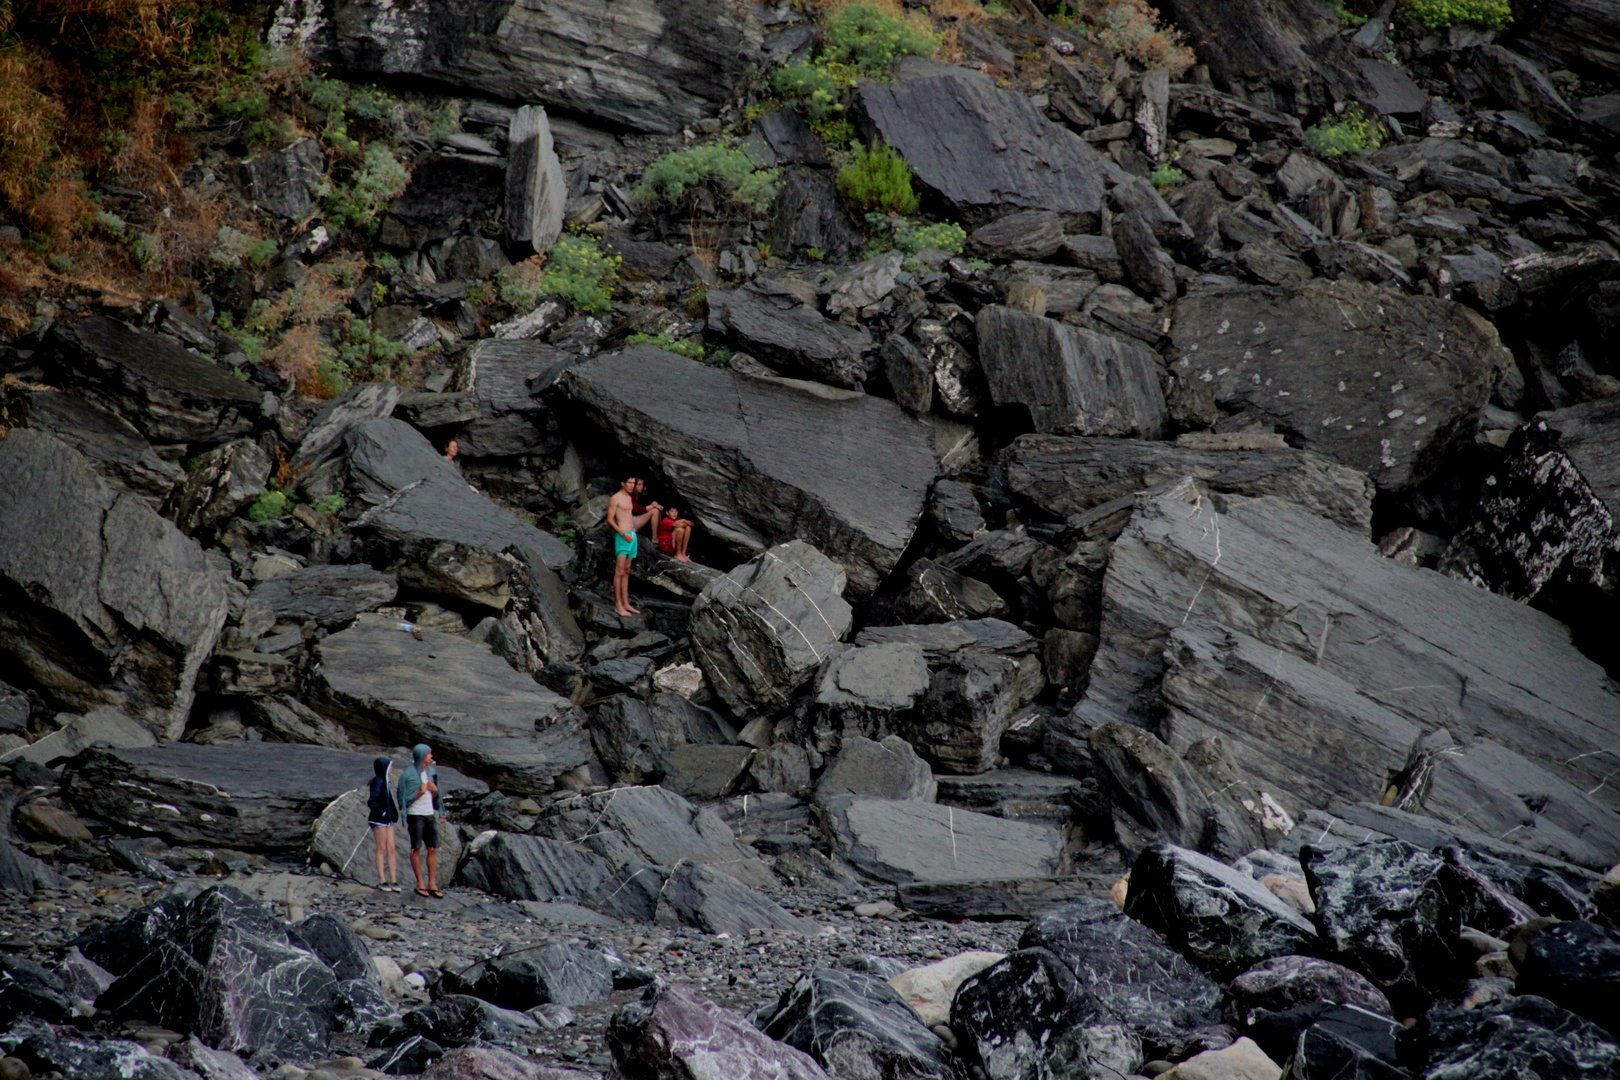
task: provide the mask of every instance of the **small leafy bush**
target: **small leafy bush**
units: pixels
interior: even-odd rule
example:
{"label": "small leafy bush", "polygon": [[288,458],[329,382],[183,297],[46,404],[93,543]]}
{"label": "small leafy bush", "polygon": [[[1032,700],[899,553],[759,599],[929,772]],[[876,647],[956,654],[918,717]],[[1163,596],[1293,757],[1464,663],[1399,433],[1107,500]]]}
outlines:
{"label": "small leafy bush", "polygon": [[812,125],[818,126],[837,121],[845,109],[843,100],[845,92],[854,82],[853,73],[837,71],[824,63],[800,62],[784,66],[777,71],[774,79],[776,91],[796,101],[803,107]]}
{"label": "small leafy bush", "polygon": [[899,153],[885,143],[871,148],[857,146],[849,163],[838,171],[836,182],[840,193],[853,204],[868,210],[878,209],[903,215],[914,213],[920,200],[912,187],[910,166]]}
{"label": "small leafy bush", "polygon": [[346,507],[346,498],[340,494],[334,494],[315,501],[310,504],[315,511],[328,515],[335,515]]}
{"label": "small leafy bush", "polygon": [[944,222],[929,224],[907,221],[900,224],[895,231],[895,246],[908,255],[915,255],[921,251],[930,249],[943,251],[952,256],[960,254],[964,248],[967,234],[962,226],[953,222]]}
{"label": "small leafy bush", "polygon": [[693,359],[701,359],[704,354],[703,344],[695,339],[674,339],[666,332],[661,332],[655,336],[643,333],[632,334],[626,338],[626,344],[630,346],[649,344],[669,352]]}
{"label": "small leafy bush", "polygon": [[1186,181],[1186,173],[1174,166],[1166,163],[1160,165],[1153,170],[1149,178],[1156,187],[1162,188],[1173,187]]}
{"label": "small leafy bush", "polygon": [[777,172],[773,169],[759,169],[742,150],[711,144],[674,151],[650,163],[637,190],[638,199],[645,205],[664,203],[679,205],[687,193],[706,187],[727,198],[751,214],[761,214],[767,211],[775,197],[777,186]]}
{"label": "small leafy bush", "polygon": [[823,58],[831,63],[846,64],[861,75],[879,75],[896,58],[903,55],[932,56],[939,41],[922,20],[898,18],[865,3],[853,3],[830,16],[824,21],[822,52]]}
{"label": "small leafy bush", "polygon": [[275,241],[267,239],[256,239],[237,229],[227,225],[219,228],[216,234],[215,246],[210,254],[211,261],[220,267],[233,268],[248,265],[260,267],[276,254],[279,248]]}
{"label": "small leafy bush", "polygon": [[1351,108],[1334,121],[1324,121],[1305,130],[1304,139],[1307,148],[1321,157],[1331,159],[1376,148],[1382,143],[1383,129],[1378,119],[1358,109]]}
{"label": "small leafy bush", "polygon": [[334,190],[328,201],[328,211],[341,222],[364,228],[372,227],[379,212],[394,198],[403,192],[409,181],[410,174],[385,144],[379,141],[366,146],[361,167],[355,173],[349,186]]}
{"label": "small leafy bush", "polygon": [[1464,23],[1469,23],[1491,28],[1502,28],[1512,21],[1512,10],[1510,0],[1404,0],[1400,9],[1414,21],[1433,28],[1442,28]]}
{"label": "small leafy bush", "polygon": [[288,497],[284,492],[277,490],[266,490],[249,508],[246,515],[250,521],[263,522],[278,519],[286,515],[290,510]]}
{"label": "small leafy bush", "polygon": [[1148,69],[1164,68],[1174,77],[1178,77],[1194,66],[1196,58],[1178,31],[1161,26],[1159,12],[1145,0],[1110,0],[1097,35],[1100,42],[1111,51],[1131,56]]}
{"label": "small leafy bush", "polygon": [[406,345],[388,338],[363,321],[356,319],[348,322],[334,338],[338,361],[343,365],[344,372],[351,377],[358,375],[370,379],[386,379],[392,375],[392,365],[405,356],[408,350]]}
{"label": "small leafy bush", "polygon": [[621,258],[604,254],[595,238],[572,234],[561,237],[551,249],[539,284],[541,292],[565,299],[576,312],[606,311],[610,307]]}

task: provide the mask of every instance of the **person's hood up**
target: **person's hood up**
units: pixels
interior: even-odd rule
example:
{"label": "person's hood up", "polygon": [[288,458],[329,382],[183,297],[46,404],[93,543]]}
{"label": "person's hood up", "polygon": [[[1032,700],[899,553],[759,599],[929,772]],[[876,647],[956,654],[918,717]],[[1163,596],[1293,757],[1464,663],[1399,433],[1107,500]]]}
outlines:
{"label": "person's hood up", "polygon": [[391,767],[392,763],[391,758],[384,756],[380,756],[374,759],[374,767],[375,775],[380,778],[386,778]]}
{"label": "person's hood up", "polygon": [[416,767],[420,768],[431,749],[428,744],[417,744],[413,749],[413,762]]}

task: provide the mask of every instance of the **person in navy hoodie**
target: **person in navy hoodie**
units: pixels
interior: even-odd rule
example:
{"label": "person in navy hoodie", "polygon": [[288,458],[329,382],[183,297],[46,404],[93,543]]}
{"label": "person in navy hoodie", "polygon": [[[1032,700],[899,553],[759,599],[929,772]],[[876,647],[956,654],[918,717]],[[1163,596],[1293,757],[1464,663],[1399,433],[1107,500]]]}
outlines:
{"label": "person in navy hoodie", "polygon": [[375,852],[379,890],[399,892],[396,838],[396,828],[400,820],[399,809],[391,782],[392,761],[386,755],[374,759],[375,776],[370,783],[368,799],[368,821],[375,843]]}

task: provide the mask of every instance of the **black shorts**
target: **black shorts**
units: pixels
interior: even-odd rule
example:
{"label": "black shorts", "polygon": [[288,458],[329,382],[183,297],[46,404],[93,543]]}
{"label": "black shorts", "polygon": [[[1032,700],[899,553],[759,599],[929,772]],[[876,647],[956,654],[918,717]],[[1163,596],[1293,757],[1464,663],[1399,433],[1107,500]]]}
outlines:
{"label": "black shorts", "polygon": [[438,819],[436,815],[413,815],[407,815],[407,824],[411,851],[424,847],[435,849],[439,848]]}

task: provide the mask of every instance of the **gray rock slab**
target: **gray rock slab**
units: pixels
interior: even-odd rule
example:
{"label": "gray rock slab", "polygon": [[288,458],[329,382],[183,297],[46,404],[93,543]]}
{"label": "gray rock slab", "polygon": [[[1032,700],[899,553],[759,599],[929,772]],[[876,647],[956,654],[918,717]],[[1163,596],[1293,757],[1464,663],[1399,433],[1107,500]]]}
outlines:
{"label": "gray rock slab", "polygon": [[298,621],[312,620],[327,625],[342,623],[393,600],[399,588],[394,574],[377,571],[364,565],[315,565],[256,585],[250,594],[251,599],[264,603],[277,618]]}
{"label": "gray rock slab", "polygon": [[472,458],[513,456],[536,453],[545,448],[547,437],[545,407],[536,395],[550,387],[565,368],[579,359],[575,355],[534,340],[505,340],[496,338],[478,342],[470,357],[471,386],[480,414],[457,433],[460,452]]}
{"label": "gray rock slab", "polygon": [[691,607],[692,647],[717,693],[738,716],[782,707],[797,688],[805,683],[851,627],[853,613],[844,599],[845,569],[804,541],[792,541],[770,549],[706,586]]}
{"label": "gray rock slab", "polygon": [[122,710],[162,737],[179,737],[188,716],[199,669],[217,642],[229,609],[228,568],[132,494],[118,492],[94,473],[86,459],[60,440],[39,430],[21,429],[0,440],[0,652],[60,703],[85,713],[106,704]]}
{"label": "gray rock slab", "polygon": [[866,628],[857,635],[856,643],[863,647],[890,644],[908,644],[918,646],[931,666],[945,662],[967,650],[984,650],[1010,656],[1032,655],[1040,648],[1037,640],[1016,625],[996,619],[982,619],[936,624],[915,624]]}
{"label": "gray rock slab", "polygon": [[816,801],[823,802],[843,794],[893,800],[934,801],[938,786],[928,765],[905,740],[895,735],[890,735],[877,742],[860,736],[845,735],[838,752],[817,781],[815,792]]}
{"label": "gray rock slab", "polygon": [[709,934],[745,935],[750,930],[785,930],[811,934],[818,928],[815,923],[791,914],[764,894],[736,879],[724,870],[693,861],[683,861],[674,867],[660,896],[660,904],[683,925],[695,927]]}
{"label": "gray rock slab", "polygon": [[402,12],[382,0],[346,0],[331,11],[327,27],[310,45],[320,59],[368,76],[414,74],[501,100],[532,101],[631,131],[673,134],[718,110],[761,49],[761,15],[752,5],[734,0],[638,0],[618,5],[608,20],[594,0],[570,0],[536,9],[517,4],[497,5],[471,19],[467,10],[441,0]]}
{"label": "gray rock slab", "polygon": [[154,746],[158,741],[147,728],[114,708],[104,707],[82,716],[72,717],[59,729],[26,746],[16,747],[0,756],[0,764],[25,760],[49,767],[55,762],[75,757],[91,746],[122,748]]}
{"label": "gray rock slab", "polygon": [[1102,639],[1086,693],[1072,718],[1057,718],[1049,732],[1064,733],[1129,718],[1156,729],[1177,750],[1217,734],[1244,777],[1292,816],[1335,802],[1367,801],[1404,767],[1419,737],[1443,726],[1457,745],[1436,763],[1426,811],[1438,818],[1580,865],[1603,869],[1620,859],[1620,833],[1614,815],[1620,796],[1604,784],[1617,691],[1599,667],[1571,646],[1567,628],[1542,613],[1435,573],[1383,560],[1367,540],[1280,499],[1227,497],[1218,509],[1211,495],[1191,483],[1141,501],[1131,524],[1114,546],[1103,586]]}
{"label": "gray rock slab", "polygon": [[938,467],[931,429],[887,400],[803,385],[749,378],[643,345],[567,370],[559,384],[589,420],[610,433],[625,451],[652,464],[691,512],[701,534],[749,556],[784,540],[800,538],[832,553],[848,572],[851,598],[869,596],[909,543]]}
{"label": "gray rock slab", "polygon": [[533,831],[564,842],[576,842],[619,863],[641,862],[669,868],[686,859],[712,866],[753,887],[769,887],[775,879],[753,850],[737,841],[731,830],[712,808],[695,806],[676,793],[661,787],[645,786],[613,789],[593,795],[566,799],[547,806]]}
{"label": "gray rock slab", "polygon": [[59,324],[53,332],[55,360],[83,381],[82,392],[127,419],[150,441],[216,443],[249,434],[260,416],[264,393],[206,359],[188,351],[167,336],[136,329],[105,316],[97,315]]}
{"label": "gray rock slab", "polygon": [[1175,305],[1171,333],[1171,417],[1191,423],[1213,422],[1217,411],[1251,410],[1271,418],[1302,445],[1369,474],[1382,490],[1401,490],[1426,478],[1458,440],[1473,437],[1469,422],[1487,400],[1498,374],[1511,360],[1490,323],[1462,305],[1352,282],[1313,282],[1296,288],[1222,287],[1189,295]]}
{"label": "gray rock slab", "polygon": [[325,160],[317,140],[304,138],[281,150],[258,155],[246,163],[253,201],[256,208],[292,221],[301,221],[308,215],[312,205],[311,192],[325,178]]}
{"label": "gray rock slab", "polygon": [[1015,822],[919,801],[898,801],[842,796],[827,801],[825,824],[837,854],[866,876],[891,883],[1051,876],[1059,867],[1063,844],[1056,830],[1044,825]]}
{"label": "gray rock slab", "polygon": [[926,918],[950,921],[958,919],[989,920],[1031,920],[1084,897],[1095,897],[1106,892],[1112,883],[1097,876],[1050,877],[906,883],[896,886],[895,899],[899,905]]}
{"label": "gray rock slab", "polygon": [[[132,833],[156,835],[176,844],[231,847],[240,850],[295,851],[308,845],[313,824],[333,799],[373,776],[372,754],[313,746],[241,741],[217,745],[170,743],[148,748],[89,749],[64,774],[65,796],[82,811]],[[484,793],[486,785],[441,765],[439,782],[447,800]]]}
{"label": "gray rock slab", "polygon": [[471,488],[454,465],[443,458],[426,438],[408,424],[390,417],[365,422],[348,435],[350,469],[365,498],[375,506],[354,523],[357,530],[371,530],[400,543],[446,541],[483,552],[499,553],[513,546],[533,554],[553,570],[566,565],[575,557],[572,549],[550,534],[534,527]]}
{"label": "gray rock slab", "polygon": [[1015,439],[1001,457],[1010,493],[1034,509],[1061,518],[1070,518],[1134,493],[1193,477],[1210,491],[1243,495],[1272,495],[1289,500],[1364,536],[1370,534],[1373,487],[1365,474],[1317,453],[1287,449],[1255,450],[1200,450],[1141,440],[1025,435]]}
{"label": "gray rock slab", "polygon": [[117,414],[77,395],[49,389],[29,395],[26,400],[27,427],[49,432],[80,453],[97,473],[115,485],[154,499],[162,499],[186,477],[177,465],[158,456],[136,428]]}
{"label": "gray rock slab", "polygon": [[340,452],[350,432],[367,421],[390,416],[402,397],[399,385],[389,382],[368,382],[354,386],[325,404],[311,420],[289,464],[294,474],[303,478]]}
{"label": "gray rock slab", "polygon": [[1268,103],[1283,113],[1313,101],[1324,103],[1340,98],[1363,98],[1367,95],[1347,48],[1339,38],[1341,26],[1331,8],[1320,0],[1294,0],[1277,17],[1256,20],[1221,0],[1167,0],[1163,13],[1193,44],[1199,61],[1209,66],[1214,86],[1233,95]]}
{"label": "gray rock slab", "polygon": [[860,387],[876,367],[876,343],[868,332],[827,318],[812,306],[790,297],[747,287],[734,290],[712,290],[708,295],[710,329],[731,335],[741,348],[790,374],[815,379],[840,387]]}
{"label": "gray rock slab", "polygon": [[912,1080],[951,1080],[958,1075],[955,1061],[943,1040],[925,1025],[910,1004],[886,982],[870,973],[818,967],[802,975],[776,1002],[757,1018],[765,1034],[806,1052],[838,1076],[902,1077]]}
{"label": "gray rock slab", "polygon": [[506,217],[510,239],[529,245],[535,252],[546,252],[561,234],[567,191],[560,162],[555,152],[550,124],[543,107],[528,105],[519,108],[508,129],[508,163],[506,197]]}
{"label": "gray rock slab", "polygon": [[269,454],[256,442],[242,438],[202,454],[193,464],[184,482],[170,498],[166,513],[188,537],[214,527],[245,507],[262,493],[270,476],[272,463]]}
{"label": "gray rock slab", "polygon": [[1161,437],[1166,421],[1160,359],[1139,345],[1026,312],[993,305],[980,311],[978,318],[979,359],[995,403],[1026,405],[1039,432],[1061,434]]}
{"label": "gray rock slab", "polygon": [[1022,94],[997,88],[987,79],[947,74],[861,86],[860,104],[878,134],[903,155],[923,187],[934,192],[970,218],[983,218],[1015,209],[1049,210],[1062,214],[1098,214],[1107,167],[1101,155],[1072,132],[1051,122]]}
{"label": "gray rock slab", "polygon": [[468,845],[467,856],[460,869],[459,880],[490,894],[522,902],[578,904],[617,919],[648,924],[653,920],[665,875],[643,863],[618,863],[576,845],[544,837],[493,831],[481,834]]}
{"label": "gray rock slab", "polygon": [[514,669],[484,646],[454,635],[424,629],[421,642],[400,628],[399,620],[364,614],[349,628],[320,641],[318,679],[323,708],[344,723],[357,739],[379,745],[431,744],[439,760],[514,793],[546,794],[557,776],[589,760],[591,751],[580,713],[566,700]]}

